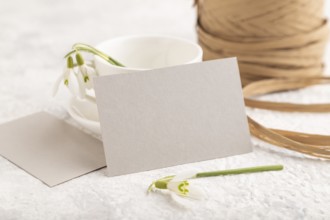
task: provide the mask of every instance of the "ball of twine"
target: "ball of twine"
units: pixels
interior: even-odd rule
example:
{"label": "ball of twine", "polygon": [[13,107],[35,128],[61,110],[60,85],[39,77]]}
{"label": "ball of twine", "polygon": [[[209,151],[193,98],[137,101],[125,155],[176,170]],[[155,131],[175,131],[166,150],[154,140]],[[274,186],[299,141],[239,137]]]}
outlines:
{"label": "ball of twine", "polygon": [[323,0],[235,0],[197,0],[198,16],[197,33],[198,31],[199,42],[204,49],[204,60],[237,56],[241,74],[242,84],[245,85],[258,80],[274,78],[295,78],[321,76],[323,69],[323,55],[329,32],[327,22],[323,15]]}
{"label": "ball of twine", "polygon": [[[323,71],[323,55],[328,36],[328,27],[327,22],[323,15],[323,0],[216,0],[198,0],[198,20],[197,29],[200,43],[204,51],[204,60],[236,56],[239,64],[246,106],[263,109],[293,112],[330,112],[330,103],[310,104],[301,104],[281,102],[273,102],[257,100],[252,97],[274,92],[298,89],[313,85],[330,83],[330,77],[320,77]],[[269,128],[262,125],[248,116],[248,120],[251,134],[274,145],[313,156],[330,159],[330,136]]]}

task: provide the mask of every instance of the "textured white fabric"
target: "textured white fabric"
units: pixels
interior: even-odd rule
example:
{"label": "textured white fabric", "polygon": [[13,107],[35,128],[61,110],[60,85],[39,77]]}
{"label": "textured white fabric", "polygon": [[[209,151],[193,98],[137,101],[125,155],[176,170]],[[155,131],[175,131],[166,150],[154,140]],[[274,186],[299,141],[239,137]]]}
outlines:
{"label": "textured white fabric", "polygon": [[[272,146],[253,139],[254,152],[245,155],[202,162],[112,178],[105,177],[105,169],[94,172],[53,188],[49,188],[5,159],[0,156],[0,219],[66,219],[70,220],[79,219],[330,219],[330,162],[308,157]],[[27,1],[11,0],[0,2],[0,123],[5,122],[21,116],[41,110],[46,110],[64,119],[71,121],[63,106],[69,94],[62,90],[55,100],[50,97],[52,83],[61,72],[63,63],[62,57],[68,50],[72,44],[79,41],[94,44],[111,37],[127,34],[150,33],[168,34],[195,40],[194,24],[195,15],[191,0],[124,0],[120,1],[110,0],[95,0],[53,1],[33,0]],[[188,209],[172,200],[169,194],[153,193],[147,196],[146,189],[153,179],[189,170],[205,171],[261,165],[282,163],[285,167],[285,171],[261,173],[193,180],[194,184],[203,188],[207,198],[201,201],[187,201]],[[330,114],[293,114],[247,109],[248,114],[268,126],[330,135]],[[297,101],[302,103],[330,101],[330,86],[321,86],[307,89],[303,91],[269,95],[264,99]]]}

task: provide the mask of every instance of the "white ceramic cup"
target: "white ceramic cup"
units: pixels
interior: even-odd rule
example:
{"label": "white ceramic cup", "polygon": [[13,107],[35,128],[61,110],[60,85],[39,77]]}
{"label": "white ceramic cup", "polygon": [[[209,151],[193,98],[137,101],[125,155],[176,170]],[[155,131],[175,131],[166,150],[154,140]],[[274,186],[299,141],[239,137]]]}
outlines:
{"label": "white ceramic cup", "polygon": [[[158,35],[138,35],[136,36],[126,36],[108,40],[97,45],[96,48],[115,59],[124,65],[125,67],[116,66],[109,63],[97,56],[94,57],[95,68],[99,75],[105,75],[127,73],[146,70],[166,67],[185,64],[193,63],[202,61],[203,52],[200,46],[193,42],[183,39],[173,37]],[[95,104],[85,100],[81,100],[74,98],[70,101],[69,108],[69,113],[73,118],[76,121],[85,128],[97,134],[100,134],[100,124],[98,120],[97,109]]]}
{"label": "white ceramic cup", "polygon": [[197,44],[187,40],[173,37],[154,35],[142,35],[138,36],[128,36],[111,39],[96,46],[96,48],[104,52],[124,65],[125,67],[114,66],[99,57],[95,56],[95,65],[96,69],[100,75],[104,75],[134,72],[144,70],[153,69],[197,62],[201,62],[203,53],[201,47]]}

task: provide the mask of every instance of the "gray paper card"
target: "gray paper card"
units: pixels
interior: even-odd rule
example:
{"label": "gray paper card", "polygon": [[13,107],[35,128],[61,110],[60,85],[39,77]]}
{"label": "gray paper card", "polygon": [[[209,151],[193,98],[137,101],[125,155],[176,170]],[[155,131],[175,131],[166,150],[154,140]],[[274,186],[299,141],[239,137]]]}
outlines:
{"label": "gray paper card", "polygon": [[97,169],[101,168],[105,166],[105,160],[102,142],[59,119],[45,112],[40,112],[0,125],[0,154],[7,159],[48,185],[49,186],[54,186]]}
{"label": "gray paper card", "polygon": [[109,176],[119,175],[211,159],[251,152],[251,146],[247,118],[245,112],[238,67],[236,58],[223,59],[160,69],[124,74],[111,75],[95,78],[95,90],[101,125],[103,141],[108,169]]}

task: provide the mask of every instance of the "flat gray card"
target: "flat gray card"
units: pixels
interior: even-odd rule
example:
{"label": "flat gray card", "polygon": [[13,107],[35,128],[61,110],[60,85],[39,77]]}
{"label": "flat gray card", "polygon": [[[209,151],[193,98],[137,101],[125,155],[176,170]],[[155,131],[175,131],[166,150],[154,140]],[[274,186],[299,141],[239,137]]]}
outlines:
{"label": "flat gray card", "polygon": [[45,112],[40,112],[24,117],[20,118],[10,122],[6,123],[0,125],[0,154],[12,162],[49,186],[54,186],[87,173],[106,166],[102,142],[59,119]]}

